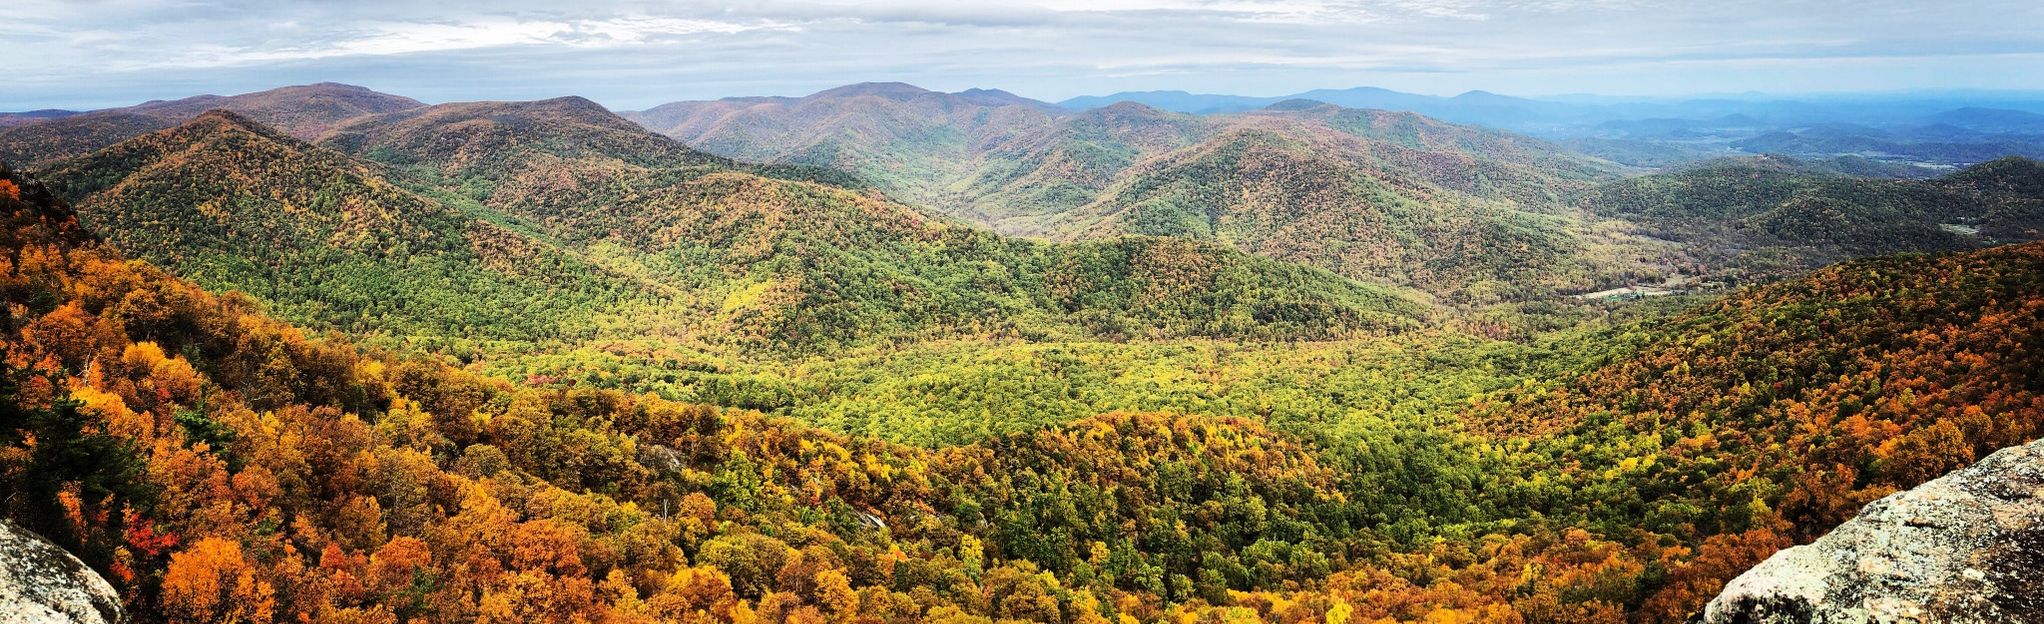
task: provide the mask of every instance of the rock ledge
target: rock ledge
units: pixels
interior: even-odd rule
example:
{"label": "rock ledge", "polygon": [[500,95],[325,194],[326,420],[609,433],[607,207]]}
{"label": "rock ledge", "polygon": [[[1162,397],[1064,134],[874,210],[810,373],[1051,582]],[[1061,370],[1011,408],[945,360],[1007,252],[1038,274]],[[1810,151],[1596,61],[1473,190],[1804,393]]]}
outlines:
{"label": "rock ledge", "polygon": [[117,624],[125,621],[118,595],[110,584],[76,557],[43,539],[5,520],[0,520],[0,624]]}
{"label": "rock ledge", "polygon": [[1701,621],[1710,624],[1989,623],[2044,622],[2044,439],[1997,452],[1976,464],[1870,504],[1857,516],[1811,544],[1783,550],[1730,582],[1706,608]]}

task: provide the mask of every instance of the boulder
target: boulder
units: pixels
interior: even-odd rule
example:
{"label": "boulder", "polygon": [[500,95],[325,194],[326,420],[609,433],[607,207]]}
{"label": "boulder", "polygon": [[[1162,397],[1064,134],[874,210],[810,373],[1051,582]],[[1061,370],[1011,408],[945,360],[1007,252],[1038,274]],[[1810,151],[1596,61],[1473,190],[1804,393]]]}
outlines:
{"label": "boulder", "polygon": [[125,621],[119,596],[110,584],[76,557],[53,544],[5,520],[0,520],[0,624],[117,624]]}
{"label": "boulder", "polygon": [[1976,464],[1867,505],[1857,516],[1811,544],[1783,550],[1731,581],[1703,612],[1702,621],[1710,624],[1995,623],[2044,622],[2044,440],[1999,451]]}

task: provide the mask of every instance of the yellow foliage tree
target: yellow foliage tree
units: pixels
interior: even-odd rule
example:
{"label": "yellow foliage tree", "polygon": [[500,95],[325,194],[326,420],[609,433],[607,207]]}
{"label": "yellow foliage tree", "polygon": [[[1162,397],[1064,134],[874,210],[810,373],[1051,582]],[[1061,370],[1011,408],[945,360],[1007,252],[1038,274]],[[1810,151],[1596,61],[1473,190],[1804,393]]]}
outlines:
{"label": "yellow foliage tree", "polygon": [[255,570],[236,543],[215,537],[208,537],[196,542],[192,547],[173,555],[163,578],[162,602],[165,615],[171,622],[197,624],[270,624],[276,602],[271,584],[256,577]]}

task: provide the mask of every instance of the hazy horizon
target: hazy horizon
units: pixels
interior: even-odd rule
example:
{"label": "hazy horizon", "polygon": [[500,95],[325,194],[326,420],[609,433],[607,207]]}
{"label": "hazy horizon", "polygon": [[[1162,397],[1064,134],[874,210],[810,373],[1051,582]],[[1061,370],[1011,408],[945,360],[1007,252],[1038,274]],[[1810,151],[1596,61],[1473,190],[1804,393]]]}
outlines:
{"label": "hazy horizon", "polygon": [[800,95],[847,83],[899,81],[944,91],[994,87],[1046,101],[1125,91],[1169,90],[1244,95],[1282,95],[1315,89],[1372,86],[1437,96],[1476,90],[1533,97],[1581,94],[1660,98],[1755,93],[1790,95],[1962,89],[2044,92],[2044,4],[2007,0],[1929,6],[1897,0],[1869,2],[1741,0],[1702,6],[1656,0],[1385,0],[1380,2],[1221,0],[1158,0],[983,2],[787,0],[745,4],[612,2],[559,7],[552,3],[246,2],[239,0],[25,0],[0,27],[0,52],[15,61],[9,88],[0,94],[0,110],[103,108],[205,93],[227,94],[322,81],[346,82],[429,101],[533,99],[574,94],[625,110],[671,101],[749,95]]}
{"label": "hazy horizon", "polygon": [[[901,81],[859,81],[774,93],[735,93],[703,97],[667,99],[639,106],[620,106],[575,91],[513,99],[462,97],[439,99],[420,97],[408,92],[352,82],[333,80],[313,80],[230,90],[220,89],[161,94],[141,99],[72,106],[54,105],[0,106],[0,113],[23,113],[50,110],[83,112],[204,96],[231,96],[283,88],[330,83],[364,88],[392,95],[411,97],[429,105],[468,101],[527,101],[566,97],[585,97],[612,110],[621,112],[642,110],[665,103],[753,97],[778,97],[799,98],[840,87],[862,84],[899,82],[937,92],[956,93],[973,89],[1002,90],[1025,98],[1056,104],[1082,97],[1105,97],[1128,93],[1183,93],[1193,96],[1230,97],[1272,99],[1303,94],[1312,91],[1336,91],[1385,87],[1371,85],[1322,86],[1281,93],[1206,91],[1174,88],[1130,89],[1081,94],[1059,98],[1037,97],[993,84],[946,89]],[[2044,101],[2044,89],[2028,90],[2006,89],[1902,89],[1814,92],[1720,92],[1660,95],[1581,93],[1523,94],[1478,88],[1456,92],[1434,93],[1391,89],[1403,93],[1444,98],[1478,92],[1528,99],[1563,102],[1604,99],[1613,102],[1675,102],[1713,100],[1750,101],[1797,101],[1852,100],[1865,98],[1956,97],[1970,96]]]}

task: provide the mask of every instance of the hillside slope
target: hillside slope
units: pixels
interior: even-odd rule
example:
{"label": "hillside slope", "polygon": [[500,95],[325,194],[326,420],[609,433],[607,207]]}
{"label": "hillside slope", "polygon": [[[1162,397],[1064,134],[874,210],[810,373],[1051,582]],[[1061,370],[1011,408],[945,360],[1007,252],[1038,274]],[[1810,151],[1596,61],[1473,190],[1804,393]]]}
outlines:
{"label": "hillside slope", "polygon": [[1380,143],[1430,155],[1432,161],[1412,173],[1440,186],[1484,196],[1508,196],[1517,201],[1547,201],[1568,187],[1526,188],[1528,182],[1599,180],[1612,177],[1602,166],[1525,137],[1444,123],[1413,114],[1343,108],[1307,101],[1286,101],[1255,112],[1203,117],[1169,112],[1131,101],[1078,112],[1053,110],[1019,98],[975,99],[971,92],[944,94],[899,84],[845,86],[803,98],[738,98],[708,102],[677,102],[627,117],[700,149],[741,159],[835,167],[870,177],[882,188],[916,203],[1011,233],[1030,234],[1048,231],[1058,213],[1090,203],[1116,178],[1139,163],[1247,128],[1281,132],[1306,141],[1328,134],[1349,137],[1348,144]]}
{"label": "hillside slope", "polygon": [[1594,168],[1566,169],[1570,161],[1516,145],[1509,137],[1449,126],[1411,115],[1318,107],[1301,111],[1242,116],[1231,129],[1187,148],[1161,155],[1128,170],[1097,200],[1067,212],[1053,234],[1064,239],[1091,239],[1131,233],[1218,240],[1259,255],[1323,267],[1358,279],[1404,285],[1467,301],[1534,298],[1560,290],[1579,289],[1613,278],[1612,250],[1596,241],[1580,216],[1564,208],[1560,198],[1600,178]]}
{"label": "hillside slope", "polygon": [[[1116,585],[1140,591],[1172,591],[1145,578],[1201,565],[1200,552],[1248,549],[1256,535],[1233,531],[1211,506],[1252,504],[1290,518],[1339,499],[1311,458],[1246,422],[1121,415],[1002,441],[997,452],[933,453],[831,435],[761,416],[605,391],[519,388],[431,363],[363,352],[341,341],[315,339],[259,313],[246,298],[215,296],[100,245],[39,185],[0,166],[0,238],[11,252],[0,272],[0,350],[8,355],[0,374],[0,423],[0,489],[8,516],[33,523],[114,580],[133,618],[166,620],[396,618],[454,622],[499,616],[523,620],[696,619],[847,619],[920,620],[925,612],[1098,622],[1123,610],[1148,618],[1163,608],[1159,594],[1111,605]],[[1086,514],[1148,524],[1164,516],[1197,549],[1143,550],[1105,522],[1061,542],[1027,540],[998,528],[1066,487],[1100,494],[1073,503]],[[1052,583],[1028,556],[1062,568],[1080,560],[1095,537],[1112,540],[1127,571],[1075,593]],[[996,486],[1005,461],[1043,468],[1057,486],[1026,478]],[[1160,470],[1182,475],[1190,491],[1144,484],[1137,477]],[[1121,472],[1075,470],[1051,457],[1098,457]]]}
{"label": "hillside slope", "polygon": [[1992,451],[2044,435],[2044,243],[2030,243],[1957,254],[1892,256],[1838,264],[1796,280],[1740,291],[1662,324],[1619,334],[1606,363],[1560,383],[1503,392],[1479,404],[1465,418],[1500,440],[1521,440],[1533,469],[1551,475],[1498,498],[1535,509],[1596,509],[1585,516],[1556,520],[1585,522],[1607,533],[1642,530],[1700,540],[1710,564],[1670,569],[1669,585],[1644,607],[1673,619],[1696,609],[1731,577],[1778,548],[1813,538],[1853,515],[1863,504],[1961,467]]}
{"label": "hillside slope", "polygon": [[91,228],[105,228],[119,247],[213,286],[254,292],[293,320],[456,350],[469,358],[528,349],[534,342],[647,338],[690,350],[790,353],[957,336],[1025,338],[1208,336],[1268,340],[1324,338],[1412,327],[1428,308],[1390,290],[1199,244],[1163,239],[1133,239],[1067,246],[1013,240],[941,222],[868,193],[764,175],[774,173],[704,155],[642,130],[581,99],[533,102],[443,105],[358,120],[328,134],[323,143],[384,161],[383,167],[298,141],[231,113],[210,113],[179,128],[140,137],[52,169],[56,189],[77,201]]}
{"label": "hillside slope", "polygon": [[0,161],[23,166],[42,166],[81,155],[145,133],[177,126],[210,110],[229,110],[298,138],[309,140],[345,120],[364,115],[390,112],[424,106],[415,100],[336,82],[286,87],[232,96],[205,95],[167,101],[154,101],[128,107],[99,110],[0,126]]}
{"label": "hillside slope", "polygon": [[974,170],[952,186],[961,192],[953,209],[965,218],[1000,231],[1041,236],[1066,225],[1070,211],[1094,202],[1130,168],[1151,158],[1193,145],[1214,131],[1212,121],[1188,115],[1175,114],[1140,105],[1131,104],[1105,107],[1060,118],[1054,125],[990,147],[977,157]]}
{"label": "hillside slope", "polygon": [[968,216],[971,198],[956,185],[974,175],[979,154],[1051,125],[1062,112],[1049,105],[992,89],[943,94],[899,83],[871,83],[842,86],[800,98],[736,98],[703,102],[675,102],[640,112],[624,113],[628,119],[697,148],[744,161],[813,166],[848,172],[914,205],[927,207],[944,215]]}
{"label": "hillside slope", "polygon": [[[851,86],[802,98],[750,98],[669,104],[633,118],[706,151],[744,158],[836,168],[871,180],[876,188],[915,206],[1010,234],[1068,241],[1136,234],[1195,238],[1262,256],[1324,268],[1349,277],[1422,289],[1450,303],[1472,306],[1632,288],[1677,290],[1773,280],[1846,259],[1910,251],[1957,250],[2039,238],[2037,194],[2021,190],[2038,176],[2019,159],[1977,166],[1997,179],[1980,184],[1857,180],[1843,173],[1879,170],[1863,158],[1804,163],[1769,157],[1694,165],[1653,175],[1626,177],[1623,168],[1529,137],[1447,123],[1412,113],[1346,108],[1308,99],[1272,100],[1255,109],[1197,115],[1165,111],[1131,100],[1084,110],[1050,110],[1005,98],[989,104],[899,84]],[[1475,108],[1524,104],[1473,92],[1452,101]],[[1331,101],[1375,102],[1380,92],[1323,94]]]}
{"label": "hillside slope", "polygon": [[[521,388],[431,363],[366,352],[334,339],[316,339],[262,315],[246,298],[215,296],[100,245],[39,185],[0,167],[0,237],[14,253],[0,269],[5,367],[0,386],[0,428],[0,494],[13,501],[6,514],[35,522],[114,581],[133,618],[170,620],[351,618],[448,622],[501,617],[521,620],[914,621],[979,615],[1027,621],[1154,620],[1224,613],[1228,591],[1304,583],[1351,563],[1337,536],[1351,534],[1332,473],[1296,443],[1246,420],[1116,414],[955,450],[923,451],[829,434],[760,416],[607,391]],[[1286,618],[1320,618],[1331,608],[1327,598],[1308,595]],[[1256,564],[1221,566],[1215,555]]]}
{"label": "hillside slope", "polygon": [[[1613,260],[1629,250],[1606,239],[1563,198],[1615,175],[1605,166],[1523,137],[1441,123],[1417,115],[1348,109],[1308,102],[1287,102],[1251,113],[1197,117],[1128,102],[1081,112],[1052,111],[1004,98],[989,104],[901,85],[856,85],[803,98],[756,98],[667,105],[633,117],[700,149],[733,157],[839,168],[870,180],[881,190],[915,205],[1003,232],[1067,241],[1104,239],[1133,234],[1200,238],[1252,253],[1325,268],[1352,277],[1416,287],[1455,300],[1491,302],[1508,295],[1509,267],[1555,266],[1562,277],[1523,283],[1526,291],[1591,290],[1620,280],[1623,272],[1655,270]],[[1499,258],[1524,249],[1526,258]]]}
{"label": "hillside slope", "polygon": [[1249,419],[1114,414],[934,452],[833,435],[762,416],[600,390],[522,387],[307,335],[262,315],[247,298],[215,296],[96,244],[71,213],[35,183],[0,167],[4,371],[0,426],[0,487],[15,518],[32,520],[115,582],[136,618],[472,619],[930,620],[969,614],[1028,621],[1333,620],[1682,621],[1729,576],[1807,531],[1827,528],[1864,496],[1918,483],[2007,440],[2036,435],[2044,406],[2039,384],[2044,246],[2034,244],[1949,256],[1908,256],[1841,265],[1798,282],[1746,291],[1687,313],[1671,325],[1612,332],[1622,346],[1586,373],[1502,392],[1467,415],[1490,429],[1368,429],[1310,444]]}
{"label": "hillside slope", "polygon": [[1776,277],[1851,258],[1911,251],[1951,251],[2044,238],[2044,167],[2026,158],[2004,158],[1930,180],[1887,180],[1846,177],[1778,156],[1752,159],[1716,161],[1666,173],[1644,176],[1598,186],[1577,199],[1585,210],[1633,223],[1649,236],[1679,242],[1673,263],[1725,268],[1720,277]]}
{"label": "hillside slope", "polygon": [[[1413,316],[1420,309],[1392,294],[1320,273],[1178,241],[1139,239],[1061,246],[1010,239],[941,221],[882,197],[710,157],[636,127],[585,100],[438,106],[358,121],[323,138],[322,142],[413,171],[429,169],[416,183],[466,198],[598,255],[624,256],[653,280],[712,291],[733,331],[763,345],[843,345],[928,336],[932,331],[1034,337],[1085,335],[1122,336],[1166,335],[1327,337],[1366,328],[1394,326],[1390,316]],[[434,152],[429,146],[452,144],[489,158]]]}
{"label": "hillside slope", "polygon": [[75,198],[86,227],[108,234],[114,246],[212,288],[244,290],[270,302],[281,315],[319,326],[400,338],[416,336],[465,336],[476,339],[530,339],[561,336],[562,329],[587,327],[607,309],[656,298],[657,290],[596,268],[570,254],[407,191],[383,177],[376,168],[282,134],[235,113],[214,110],[174,128],[138,137],[53,168],[47,173],[59,195]]}

